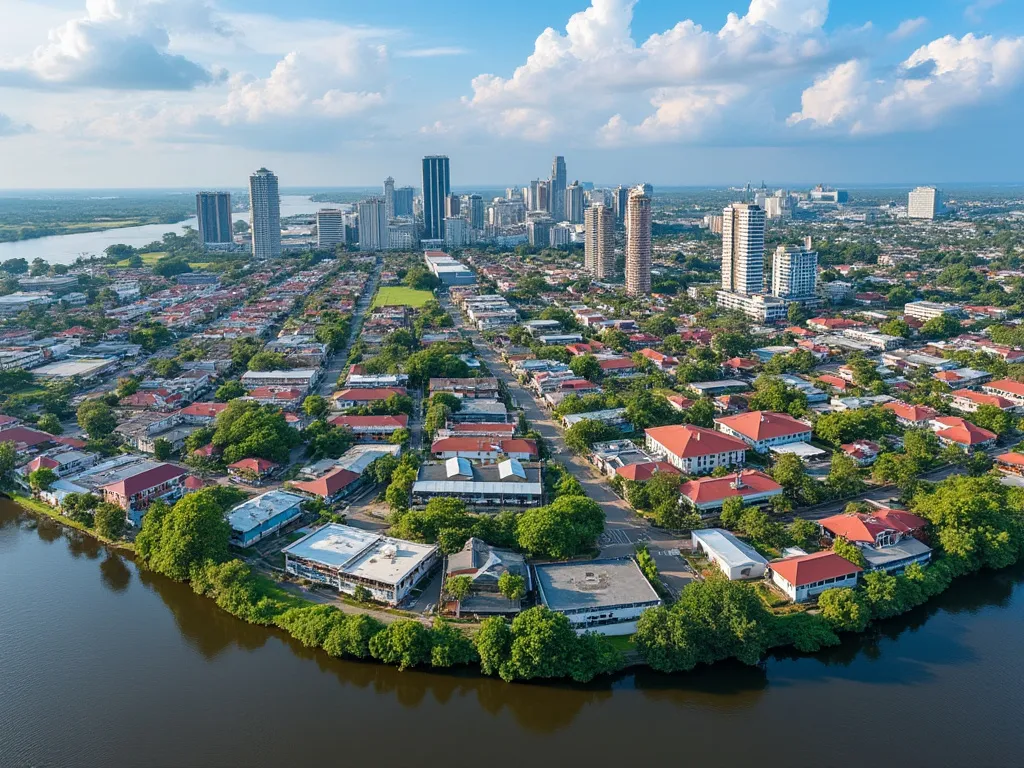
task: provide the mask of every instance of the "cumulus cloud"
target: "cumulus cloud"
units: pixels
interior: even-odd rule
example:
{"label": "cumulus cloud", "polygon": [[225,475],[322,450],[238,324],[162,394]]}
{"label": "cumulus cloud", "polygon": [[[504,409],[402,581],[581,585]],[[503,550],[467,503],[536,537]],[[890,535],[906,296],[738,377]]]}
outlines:
{"label": "cumulus cloud", "polygon": [[802,93],[801,111],[789,116],[790,125],[805,123],[813,128],[834,128],[857,134],[872,134],[931,127],[952,111],[984,103],[1016,89],[1024,80],[1024,37],[1000,38],[968,34],[961,38],[946,36],[918,48],[888,76],[873,76],[869,64],[862,60],[852,60],[834,67]]}
{"label": "cumulus cloud", "polygon": [[432,47],[428,48],[419,48],[402,51],[395,54],[397,58],[429,58],[465,55],[469,53],[468,49],[457,47]]}
{"label": "cumulus cloud", "polygon": [[[603,142],[624,141],[631,136],[644,141],[674,140],[692,135],[700,125],[735,105],[750,87],[778,75],[818,64],[828,54],[828,42],[821,28],[828,14],[828,0],[751,0],[746,15],[729,14],[719,31],[707,30],[691,20],[681,21],[666,31],[654,34],[639,44],[632,38],[631,25],[636,0],[592,0],[591,6],[569,18],[563,34],[549,27],[537,38],[531,55],[508,78],[492,74],[478,75],[471,83],[473,93],[464,102],[499,132],[518,122],[529,121],[532,136],[545,139],[550,132],[541,128],[555,124],[568,133],[595,128]],[[631,124],[628,114],[641,119]]]}
{"label": "cumulus cloud", "polygon": [[223,75],[171,50],[172,36],[178,34],[231,35],[230,27],[203,0],[87,0],[84,16],[72,19],[50,31],[48,42],[37,47],[28,57],[0,62],[0,85],[29,88],[104,88],[126,90],[187,90],[219,80]]}
{"label": "cumulus cloud", "polygon": [[890,40],[902,40],[912,36],[927,26],[928,22],[927,17],[918,17],[907,19],[902,21],[892,33],[888,36]]}

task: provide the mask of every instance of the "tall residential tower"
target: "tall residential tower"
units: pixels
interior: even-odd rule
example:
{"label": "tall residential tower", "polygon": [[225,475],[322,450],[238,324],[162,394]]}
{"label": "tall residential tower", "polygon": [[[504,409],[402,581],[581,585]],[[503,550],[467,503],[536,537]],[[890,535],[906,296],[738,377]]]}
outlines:
{"label": "tall residential tower", "polygon": [[282,251],[281,241],[280,204],[278,177],[265,168],[261,168],[250,176],[249,190],[250,194],[250,220],[252,239],[252,253],[254,258],[258,260],[280,257]]}
{"label": "tall residential tower", "polygon": [[205,244],[233,243],[233,236],[230,193],[224,192],[199,192],[196,196],[198,227],[200,241]]}
{"label": "tall residential tower", "polygon": [[764,292],[764,253],[765,213],[758,205],[745,203],[735,203],[724,209],[722,227],[723,246],[722,257],[722,290],[742,295],[760,294]]}
{"label": "tall residential tower", "polygon": [[565,195],[567,187],[567,177],[565,159],[561,156],[556,156],[553,161],[549,192],[550,212],[555,222],[566,221]]}
{"label": "tall residential tower", "polygon": [[774,253],[772,275],[772,295],[782,299],[790,300],[809,299],[814,297],[816,292],[818,253],[813,250],[811,238],[807,237],[803,246],[793,245],[779,245]]}
{"label": "tall residential tower", "polygon": [[439,240],[444,238],[445,199],[450,195],[450,175],[449,158],[445,156],[426,156],[422,162],[423,206],[424,230],[423,239]]}
{"label": "tall residential tower", "polygon": [[602,205],[593,205],[585,210],[585,267],[597,280],[610,280],[614,275],[615,260],[614,255],[614,214],[611,208]]}
{"label": "tall residential tower", "polygon": [[625,285],[627,294],[633,296],[648,296],[651,291],[652,233],[652,201],[641,186],[633,189],[629,194],[627,212],[625,272]]}
{"label": "tall residential tower", "polygon": [[395,180],[390,176],[384,180],[383,191],[385,206],[386,216],[389,222],[396,216],[395,207]]}

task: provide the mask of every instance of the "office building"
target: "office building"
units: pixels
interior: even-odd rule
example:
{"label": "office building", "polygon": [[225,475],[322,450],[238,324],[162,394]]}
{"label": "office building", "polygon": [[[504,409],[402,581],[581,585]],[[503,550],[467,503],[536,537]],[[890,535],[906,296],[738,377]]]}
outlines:
{"label": "office building", "polygon": [[252,253],[254,258],[258,260],[280,257],[281,253],[280,203],[278,177],[266,168],[261,168],[250,176],[249,192],[250,196],[250,221],[252,240]]}
{"label": "office building", "polygon": [[427,156],[422,161],[424,239],[433,240],[444,240],[444,223],[446,204],[446,200],[450,194],[450,175],[449,158],[445,156]]}
{"label": "office building", "polygon": [[196,196],[198,227],[200,241],[204,244],[233,243],[233,236],[231,209],[231,197],[229,192],[200,192]]}
{"label": "office building", "polygon": [[383,189],[383,194],[385,205],[385,210],[388,223],[395,217],[395,183],[393,178],[389,176],[384,182]]}
{"label": "office building", "polygon": [[764,243],[765,221],[764,211],[758,206],[745,203],[737,203],[727,207],[723,214],[722,290],[745,295],[762,293],[764,289]]}
{"label": "office building", "polygon": [[458,218],[461,214],[461,199],[458,195],[450,194],[445,199],[445,218]]}
{"label": "office building", "polygon": [[565,197],[567,186],[567,177],[564,157],[556,156],[553,161],[550,185],[550,205],[549,209],[555,222],[560,222],[566,220]]}
{"label": "office building", "polygon": [[909,193],[908,204],[908,217],[912,219],[925,220],[933,220],[943,212],[942,196],[940,191],[933,187],[917,187]]}
{"label": "office building", "polygon": [[413,250],[417,244],[417,235],[415,222],[411,220],[398,220],[388,225],[388,232],[387,247],[391,250]]}
{"label": "office building", "polygon": [[613,192],[613,205],[616,223],[620,226],[624,224],[626,212],[628,205],[629,188],[622,186],[617,186]]}
{"label": "office building", "polygon": [[652,216],[651,197],[645,194],[643,187],[638,186],[630,192],[627,210],[625,275],[626,293],[632,296],[645,296],[651,294],[652,234]]}
{"label": "office building", "polygon": [[583,188],[578,181],[575,181],[566,188],[565,199],[565,219],[574,224],[583,223],[584,219],[584,192]]}
{"label": "office building", "polygon": [[394,217],[407,216],[413,216],[414,188],[409,186],[394,189],[393,197]]}
{"label": "office building", "polygon": [[382,198],[374,197],[358,203],[359,233],[359,250],[364,251],[376,251],[385,249],[388,244],[389,233],[385,202]]}
{"label": "office building", "polygon": [[839,204],[848,202],[849,196],[846,190],[835,189],[821,185],[818,185],[809,191],[809,198],[812,202],[829,203]]}
{"label": "office building", "polygon": [[475,230],[482,230],[484,226],[484,206],[482,197],[477,194],[468,195],[468,218],[471,228]]}
{"label": "office building", "polygon": [[562,222],[551,227],[549,235],[549,242],[551,247],[556,248],[563,248],[567,247],[571,244],[574,230],[574,226],[568,223]]}
{"label": "office building", "polygon": [[816,290],[818,257],[812,246],[811,238],[807,237],[803,245],[779,245],[774,254],[772,276],[772,295],[781,299],[796,300],[814,297]]}
{"label": "office building", "polygon": [[320,209],[317,213],[317,248],[332,248],[337,245],[346,243],[345,214],[339,209]]}
{"label": "office building", "polygon": [[614,275],[615,262],[614,251],[614,214],[611,208],[601,205],[595,205],[585,210],[585,268],[598,280],[610,280]]}

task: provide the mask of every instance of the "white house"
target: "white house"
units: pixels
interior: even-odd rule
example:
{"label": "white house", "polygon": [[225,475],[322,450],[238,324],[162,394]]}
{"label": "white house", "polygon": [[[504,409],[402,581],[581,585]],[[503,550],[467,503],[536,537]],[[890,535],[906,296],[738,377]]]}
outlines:
{"label": "white house", "polygon": [[693,548],[702,553],[710,560],[731,580],[755,579],[763,577],[767,569],[768,561],[748,545],[726,530],[713,528],[692,531],[691,538]]}
{"label": "white house", "polygon": [[748,446],[744,441],[716,431],[690,425],[671,425],[646,429],[646,446],[649,453],[662,457],[685,474],[707,474],[719,467],[739,466],[744,463]]}
{"label": "white house", "polygon": [[823,551],[812,554],[772,561],[769,565],[772,582],[777,586],[794,602],[805,602],[827,590],[836,587],[855,587],[859,576],[863,569],[831,551]]}
{"label": "white house", "polygon": [[766,411],[754,411],[714,420],[717,430],[742,440],[759,453],[767,453],[771,448],[792,443],[810,441],[812,434],[811,426],[788,415]]}

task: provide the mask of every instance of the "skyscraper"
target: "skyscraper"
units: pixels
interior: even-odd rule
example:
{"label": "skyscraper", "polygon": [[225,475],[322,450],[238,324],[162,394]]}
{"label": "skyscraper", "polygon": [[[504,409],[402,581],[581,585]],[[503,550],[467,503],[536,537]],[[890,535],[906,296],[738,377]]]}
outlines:
{"label": "skyscraper", "polygon": [[613,204],[616,222],[620,225],[624,224],[628,201],[629,189],[619,185],[613,192]]}
{"label": "skyscraper", "polygon": [[389,176],[384,182],[383,188],[386,216],[389,223],[395,216],[395,182],[393,178]]}
{"label": "skyscraper", "polygon": [[364,251],[374,251],[383,250],[388,247],[388,225],[385,202],[382,198],[373,197],[358,203],[359,233],[359,250]]}
{"label": "skyscraper", "polygon": [[577,180],[566,188],[565,197],[565,219],[572,223],[583,223],[584,219],[584,190]]}
{"label": "skyscraper", "polygon": [[778,298],[791,300],[815,297],[817,274],[818,253],[813,250],[811,238],[807,237],[803,246],[795,245],[779,245],[774,254],[772,274],[772,294]]}
{"label": "skyscraper", "polygon": [[468,197],[469,203],[469,220],[471,229],[482,230],[484,226],[484,206],[482,196],[477,194],[473,194]]}
{"label": "skyscraper", "polygon": [[233,243],[233,236],[230,193],[224,192],[199,192],[196,196],[198,227],[200,241],[204,244]]}
{"label": "skyscraper", "polygon": [[461,200],[459,196],[450,194],[445,199],[445,218],[456,218],[460,217],[461,211]]}
{"label": "skyscraper", "polygon": [[422,163],[423,197],[424,239],[444,239],[444,232],[445,202],[450,192],[450,177],[449,158],[445,156],[426,156]]}
{"label": "skyscraper", "polygon": [[339,209],[329,209],[325,208],[318,211],[316,215],[318,248],[330,248],[346,242],[346,231],[344,219],[345,214]]}
{"label": "skyscraper", "polygon": [[394,203],[394,216],[413,216],[414,187],[407,187],[395,188],[393,197]]}
{"label": "skyscraper", "polygon": [[626,240],[625,281],[627,294],[633,296],[645,296],[651,293],[652,235],[652,215],[651,198],[645,194],[642,185],[632,189],[628,197]]}
{"label": "skyscraper", "polygon": [[594,205],[585,210],[585,267],[597,280],[606,280],[613,277],[615,264],[614,253],[614,215],[611,209],[603,205]]}
{"label": "skyscraper", "polygon": [[758,294],[764,292],[764,255],[765,213],[759,206],[747,203],[734,203],[724,209],[722,228],[723,247],[722,258],[722,290],[742,295]]}
{"label": "skyscraper", "polygon": [[555,222],[566,221],[565,196],[567,181],[566,165],[563,156],[556,156],[553,161],[550,185],[550,211]]}
{"label": "skyscraper", "polygon": [[278,177],[265,168],[261,168],[250,176],[249,190],[250,194],[250,221],[252,236],[252,252],[255,259],[267,259],[281,256],[280,203]]}
{"label": "skyscraper", "polygon": [[915,219],[932,220],[943,212],[943,208],[940,191],[933,187],[918,187],[910,192],[908,198],[908,218]]}
{"label": "skyscraper", "polygon": [[537,182],[536,193],[536,207],[532,210],[550,213],[551,205],[551,181],[541,180]]}

